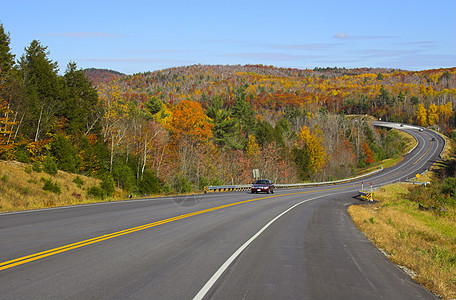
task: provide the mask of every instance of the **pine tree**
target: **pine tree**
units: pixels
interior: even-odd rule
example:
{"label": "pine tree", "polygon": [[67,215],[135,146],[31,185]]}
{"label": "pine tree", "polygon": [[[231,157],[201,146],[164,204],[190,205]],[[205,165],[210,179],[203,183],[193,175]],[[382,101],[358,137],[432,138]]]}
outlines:
{"label": "pine tree", "polygon": [[57,63],[48,58],[49,53],[46,47],[42,46],[39,41],[33,39],[30,46],[25,49],[26,53],[21,57],[20,64],[20,70],[24,81],[26,97],[24,105],[20,108],[25,115],[24,126],[24,134],[35,141],[41,140],[46,132],[50,129],[51,125],[62,106],[61,95],[62,87],[62,83],[57,74],[58,70]]}
{"label": "pine tree", "polygon": [[223,100],[219,97],[215,97],[212,102],[211,106],[207,109],[207,115],[211,120],[213,127],[212,129],[214,141],[217,145],[233,149],[240,149],[241,145],[235,141],[235,137],[238,132],[237,124],[235,119],[231,118],[231,113],[227,110],[223,108]]}
{"label": "pine tree", "polygon": [[0,80],[6,76],[12,69],[15,64],[15,57],[16,56],[11,53],[10,42],[10,38],[9,33],[5,33],[4,29],[3,24],[0,23]]}
{"label": "pine tree", "polygon": [[65,83],[65,105],[62,109],[62,116],[67,119],[67,129],[70,134],[87,134],[97,128],[94,126],[97,122],[97,114],[98,96],[97,92],[85,75],[83,71],[77,68],[76,63],[70,62],[67,67],[64,77]]}

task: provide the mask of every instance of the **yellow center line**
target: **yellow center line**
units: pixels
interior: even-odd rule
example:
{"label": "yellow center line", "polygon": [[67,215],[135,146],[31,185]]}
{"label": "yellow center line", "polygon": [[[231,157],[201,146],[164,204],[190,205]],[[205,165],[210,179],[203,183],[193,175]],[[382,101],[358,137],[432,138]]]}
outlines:
{"label": "yellow center line", "polygon": [[312,191],[308,191],[269,196],[260,198],[247,200],[223,205],[203,210],[190,213],[169,218],[154,222],[123,230],[112,233],[89,239],[66,245],[40,252],[3,262],[0,262],[0,271],[24,264],[30,262],[71,250],[79,248],[128,234],[140,231],[164,224],[194,216],[238,205],[261,200],[270,198],[316,192],[340,189],[345,187],[338,187],[329,189]]}
{"label": "yellow center line", "polygon": [[424,154],[415,162],[413,163],[414,165],[420,161],[428,152],[430,149],[432,144],[430,144],[428,148]]}

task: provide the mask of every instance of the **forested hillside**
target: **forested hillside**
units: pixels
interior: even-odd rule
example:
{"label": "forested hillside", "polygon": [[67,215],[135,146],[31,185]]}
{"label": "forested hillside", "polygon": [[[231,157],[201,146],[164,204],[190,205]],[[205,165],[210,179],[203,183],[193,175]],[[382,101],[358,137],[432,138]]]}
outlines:
{"label": "forested hillside", "polygon": [[90,69],[85,69],[84,72],[85,76],[95,85],[97,85],[103,83],[108,83],[114,80],[116,80],[120,77],[125,76],[125,74],[116,71],[104,69],[88,68]]}
{"label": "forested hillside", "polygon": [[356,170],[397,154],[405,144],[397,132],[374,129],[370,124],[371,118],[429,126],[450,135],[455,126],[456,68],[414,72],[388,69],[371,69],[317,68],[313,70],[286,69],[259,65],[233,66],[216,66],[194,65],[126,76],[112,71],[80,70],[73,61],[69,63],[63,75],[59,75],[56,62],[50,61],[48,49],[35,39],[18,60],[10,51],[8,34],[0,26],[0,158],[43,165],[52,164],[65,171],[112,180],[117,186],[137,195],[172,191],[181,192],[202,189],[204,185],[251,183],[252,169],[258,168],[262,176],[281,183],[301,181],[337,179],[353,175]]}

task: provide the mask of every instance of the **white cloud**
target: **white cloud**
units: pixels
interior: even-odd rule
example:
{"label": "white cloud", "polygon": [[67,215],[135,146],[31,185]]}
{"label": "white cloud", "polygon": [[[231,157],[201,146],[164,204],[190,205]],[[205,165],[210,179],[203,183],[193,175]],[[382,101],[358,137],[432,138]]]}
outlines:
{"label": "white cloud", "polygon": [[387,39],[398,38],[395,36],[390,36],[372,35],[364,35],[366,36],[360,35],[349,35],[344,32],[340,32],[342,33],[337,33],[333,35],[333,38],[341,39],[354,40],[374,39]]}
{"label": "white cloud", "polygon": [[344,32],[340,33],[336,33],[333,37],[335,38],[342,39],[347,39],[348,37],[346,33]]}

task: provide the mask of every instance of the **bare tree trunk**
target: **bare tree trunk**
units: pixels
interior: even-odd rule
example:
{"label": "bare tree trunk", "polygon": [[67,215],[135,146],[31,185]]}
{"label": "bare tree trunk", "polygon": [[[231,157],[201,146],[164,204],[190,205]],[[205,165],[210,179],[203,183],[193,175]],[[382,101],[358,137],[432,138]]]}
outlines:
{"label": "bare tree trunk", "polygon": [[16,139],[20,126],[22,123],[23,119],[25,115],[25,113],[24,113],[21,119],[21,120],[16,128],[15,134],[13,138],[13,141]]}
{"label": "bare tree trunk", "polygon": [[114,150],[114,136],[112,136],[111,139],[111,149],[110,153],[111,151],[110,156],[110,173],[112,173],[113,158]]}
{"label": "bare tree trunk", "polygon": [[39,119],[38,121],[37,128],[34,141],[36,142],[37,140],[38,142],[38,138],[40,126],[42,116],[43,108],[41,108],[40,113]]}
{"label": "bare tree trunk", "polygon": [[17,116],[18,112],[16,112],[14,118],[13,122],[12,123],[11,127],[9,131],[10,131],[8,137],[7,144],[9,144],[11,137],[14,127],[14,124],[16,121]]}
{"label": "bare tree trunk", "polygon": [[160,162],[159,160],[158,165],[156,169],[157,171],[157,176],[159,176],[160,169],[162,164],[163,159],[166,146],[167,145],[163,146],[162,155],[161,153]]}
{"label": "bare tree trunk", "polygon": [[86,137],[93,128],[100,118],[101,117],[101,113],[99,114],[97,114],[97,116],[95,120],[94,120],[90,126],[88,125],[90,124],[85,124],[88,126],[85,126],[89,128],[87,130],[84,134],[84,137],[85,135]]}
{"label": "bare tree trunk", "polygon": [[143,176],[146,164],[147,156],[147,133],[144,141],[144,149],[143,162],[141,172],[141,179],[143,179]]}

